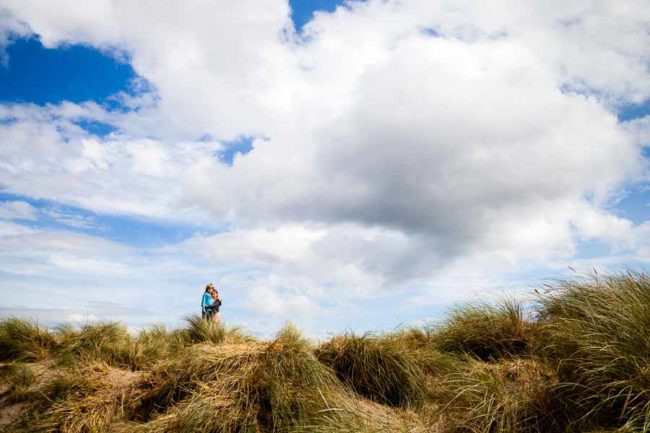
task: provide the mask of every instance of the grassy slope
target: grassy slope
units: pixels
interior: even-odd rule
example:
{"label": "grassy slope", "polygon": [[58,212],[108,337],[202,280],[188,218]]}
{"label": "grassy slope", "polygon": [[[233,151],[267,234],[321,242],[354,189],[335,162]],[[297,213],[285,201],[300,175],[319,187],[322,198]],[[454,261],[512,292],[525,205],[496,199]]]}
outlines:
{"label": "grassy slope", "polygon": [[11,318],[0,321],[0,432],[265,432],[544,432],[650,432],[650,279],[644,275],[624,275],[610,278],[563,282],[539,297],[534,314],[527,316],[517,302],[509,299],[497,305],[475,305],[459,308],[440,326],[405,329],[389,334],[339,335],[314,347],[294,327],[286,326],[271,341],[260,341],[237,330],[211,325],[194,316],[183,329],[169,331],[162,327],[149,328],[133,338],[121,324],[90,324],[80,329],[65,326],[50,331],[30,322]]}

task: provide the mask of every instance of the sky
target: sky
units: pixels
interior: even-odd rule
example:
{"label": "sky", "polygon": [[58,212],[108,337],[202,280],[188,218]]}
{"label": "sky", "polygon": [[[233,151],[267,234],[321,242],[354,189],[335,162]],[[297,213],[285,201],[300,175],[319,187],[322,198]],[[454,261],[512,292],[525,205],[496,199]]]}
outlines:
{"label": "sky", "polygon": [[417,0],[317,1],[255,0],[188,2],[177,0],[131,2],[123,0],[4,0],[0,6],[0,317],[30,317],[46,325],[118,320],[135,330],[156,322],[178,327],[185,316],[198,313],[202,289],[210,281],[221,290],[224,321],[266,337],[290,320],[315,339],[343,331],[378,331],[443,319],[450,309],[465,302],[488,302],[506,294],[527,298],[533,289],[556,279],[647,269],[650,257],[650,9],[644,0],[574,2]]}

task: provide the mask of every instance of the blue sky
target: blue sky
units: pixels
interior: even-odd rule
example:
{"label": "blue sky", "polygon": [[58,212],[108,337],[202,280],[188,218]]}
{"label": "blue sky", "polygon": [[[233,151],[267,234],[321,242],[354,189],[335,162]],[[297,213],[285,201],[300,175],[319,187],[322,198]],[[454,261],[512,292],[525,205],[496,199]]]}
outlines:
{"label": "blue sky", "polygon": [[[133,84],[139,77],[129,63],[128,54],[120,50],[101,49],[82,44],[65,44],[54,49],[43,47],[36,34],[26,37],[13,37],[5,48],[9,63],[0,69],[0,101],[33,103],[41,105],[49,103],[54,104],[66,101],[77,102],[94,101],[98,103],[106,103],[109,98],[119,92],[132,93],[138,91]],[[295,27],[299,31],[311,20],[315,12],[332,12],[344,2],[337,0],[320,0],[306,1],[294,0],[290,2],[291,18]]]}
{"label": "blue sky", "polygon": [[322,12],[329,13],[334,12],[337,6],[343,4],[343,1],[337,0],[313,0],[309,1],[303,0],[293,0],[289,2],[291,10],[291,18],[296,29],[300,31],[306,23],[307,24],[312,19],[315,12]]}
{"label": "blue sky", "polygon": [[[290,319],[316,337],[344,329],[384,329],[438,318],[456,302],[485,300],[504,292],[526,293],[549,278],[571,275],[570,266],[585,272],[644,269],[650,257],[650,185],[647,177],[650,131],[649,49],[637,42],[650,34],[642,13],[625,15],[621,24],[602,11],[600,30],[611,36],[606,44],[592,35],[600,29],[582,21],[575,30],[554,25],[575,12],[557,8],[540,18],[533,3],[496,23],[473,2],[452,13],[440,2],[351,2],[334,13],[342,1],[267,1],[268,17],[251,16],[247,1],[227,11],[233,20],[219,23],[223,5],[211,4],[209,13],[159,11],[160,29],[139,26],[148,12],[134,8],[119,22],[91,6],[76,17],[62,9],[32,8],[29,3],[4,6],[0,92],[0,231],[6,246],[0,252],[0,315],[21,315],[45,321],[123,320],[134,328],[155,322],[175,324],[196,310],[201,286],[211,280],[223,290],[227,320],[262,335]],[[534,41],[527,36],[526,19],[535,20],[541,32]],[[558,40],[565,41],[553,56],[537,55]],[[53,294],[56,301],[41,309],[41,298]],[[571,46],[581,46],[586,58],[576,58]],[[610,67],[613,55],[627,68]],[[309,39],[298,36],[311,21]],[[435,39],[421,31],[436,28]],[[289,19],[296,33],[287,36]]]}
{"label": "blue sky", "polygon": [[118,92],[128,92],[132,90],[131,82],[137,77],[129,63],[116,60],[115,53],[104,53],[92,47],[80,45],[63,46],[56,49],[45,49],[36,37],[17,39],[6,47],[8,62],[0,71],[0,100],[7,102],[20,102],[40,104],[59,103],[64,101],[79,102],[91,101],[102,102],[107,98]]}
{"label": "blue sky", "polygon": [[[67,44],[54,48],[45,48],[36,34],[21,38],[15,37],[5,48],[9,62],[0,69],[0,102],[7,104],[28,103],[42,105],[66,102],[82,103],[90,101],[115,109],[114,96],[119,93],[137,94],[139,90],[135,83],[142,80],[128,62],[128,54],[122,51],[101,49],[81,44]],[[93,221],[93,227],[83,228],[111,240],[149,247],[173,241],[177,242],[189,237],[201,228],[175,224],[166,224],[119,215],[98,215],[83,209],[8,193],[0,193],[0,201],[23,201],[32,205],[39,210],[57,208],[63,212]],[[291,18],[296,29],[300,31],[312,18],[315,12],[333,12],[342,1],[318,0],[314,1],[291,1]],[[236,154],[246,154],[251,150],[254,137],[242,136],[224,143],[225,148],[216,155],[220,160],[231,166]],[[118,129],[115,125],[90,119],[80,119],[75,122],[90,134],[104,137]],[[30,225],[37,227],[70,228],[53,219],[45,217]]]}

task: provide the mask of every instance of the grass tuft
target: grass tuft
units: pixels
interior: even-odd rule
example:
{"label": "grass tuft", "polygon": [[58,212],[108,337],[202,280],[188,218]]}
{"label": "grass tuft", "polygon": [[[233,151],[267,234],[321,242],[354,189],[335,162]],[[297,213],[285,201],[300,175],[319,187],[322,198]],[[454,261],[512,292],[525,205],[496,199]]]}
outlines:
{"label": "grass tuft", "polygon": [[588,280],[562,282],[541,299],[541,319],[550,334],[550,342],[548,346],[549,362],[556,367],[565,393],[573,399],[580,412],[573,414],[574,418],[613,428],[627,428],[645,432],[650,431],[650,278],[646,274],[629,274],[603,278],[595,276]]}
{"label": "grass tuft", "polygon": [[11,363],[0,365],[0,384],[4,385],[7,389],[2,393],[7,396],[10,401],[20,401],[24,396],[31,385],[36,381],[36,377],[32,369],[26,364],[18,362],[19,363]]}
{"label": "grass tuft", "polygon": [[147,369],[162,360],[173,358],[178,356],[182,351],[186,344],[181,330],[176,330],[171,332],[163,325],[158,325],[145,329],[141,330],[133,342],[132,357],[132,362],[137,369]]}
{"label": "grass tuft", "polygon": [[142,420],[151,419],[141,427],[145,432],[186,432],[213,431],[228,432],[251,431],[283,431],[309,424],[327,412],[328,404],[334,404],[337,392],[343,393],[331,371],[317,361],[309,344],[294,327],[286,326],[270,343],[224,343],[217,345],[204,343],[195,346],[182,358],[167,364],[160,364],[154,369],[148,390],[139,401],[149,413]]}
{"label": "grass tuft", "polygon": [[122,417],[124,410],[128,405],[124,398],[127,394],[126,389],[134,385],[138,378],[137,374],[129,371],[116,369],[102,362],[93,362],[82,366],[78,365],[58,370],[52,379],[23,396],[32,409],[11,426],[17,431],[53,433],[57,432],[74,433],[102,432],[114,419]]}
{"label": "grass tuft", "polygon": [[463,306],[452,313],[451,317],[445,322],[434,337],[438,348],[442,351],[453,353],[466,353],[472,356],[485,361],[493,361],[503,358],[508,358],[530,354],[532,349],[537,327],[526,319],[522,305],[515,300],[505,299],[496,305],[484,304]]}
{"label": "grass tuft", "polygon": [[220,322],[216,323],[207,321],[197,315],[192,316],[188,316],[185,320],[188,326],[179,332],[186,344],[209,343],[217,344],[225,341],[232,342],[255,342],[254,338],[243,333],[240,329],[236,327],[228,329]]}
{"label": "grass tuft", "polygon": [[425,393],[424,384],[424,372],[417,360],[421,360],[415,352],[406,350],[404,345],[394,338],[380,338],[367,335],[359,336],[352,334],[348,334],[335,337],[329,341],[320,345],[316,350],[316,355],[320,361],[334,370],[338,378],[357,393],[374,401],[397,407],[417,407],[422,401]]}
{"label": "grass tuft", "polygon": [[448,431],[480,433],[498,432],[523,433],[543,432],[547,433],[564,431],[563,417],[557,417],[555,413],[558,409],[558,402],[553,391],[555,382],[554,372],[540,362],[532,359],[513,359],[495,363],[487,363],[477,360],[471,360],[462,371],[445,377],[446,387],[449,393],[445,410],[449,415]]}
{"label": "grass tuft", "polygon": [[46,329],[41,327],[33,321],[24,320],[16,318],[8,318],[0,321],[0,361],[21,361],[30,362],[42,360],[50,356],[52,351],[56,346],[56,341],[53,335]]}
{"label": "grass tuft", "polygon": [[457,311],[439,327],[429,325],[378,335],[341,334],[315,347],[290,324],[269,341],[256,340],[236,329],[190,317],[186,327],[171,331],[157,325],[132,336],[123,325],[112,323],[89,324],[80,328],[62,326],[52,333],[32,322],[12,318],[0,320],[0,431],[66,433],[170,433],[211,432],[234,433],[438,432],[459,433],[562,433],[571,432],[650,433],[650,277],[643,274],[630,274],[562,282],[540,296],[536,315],[527,316],[518,302],[508,301],[495,305],[468,306]]}
{"label": "grass tuft", "polygon": [[113,366],[125,368],[135,368],[135,345],[133,339],[123,324],[110,322],[108,323],[98,323],[86,324],[78,330],[70,326],[62,326],[57,329],[57,336],[60,342],[59,357],[60,361],[65,363],[101,361]]}

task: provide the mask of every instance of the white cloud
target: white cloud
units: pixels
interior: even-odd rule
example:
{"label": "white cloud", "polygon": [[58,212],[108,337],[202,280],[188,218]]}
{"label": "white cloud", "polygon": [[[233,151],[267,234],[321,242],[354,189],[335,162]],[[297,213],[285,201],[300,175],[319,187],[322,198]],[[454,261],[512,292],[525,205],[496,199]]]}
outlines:
{"label": "white cloud", "polygon": [[34,231],[23,225],[4,221],[0,221],[0,236],[9,236],[27,234],[31,233]]}
{"label": "white cloud", "polygon": [[[213,272],[186,257],[180,257],[167,254],[153,255],[139,248],[130,247],[98,237],[58,230],[29,228],[16,224],[0,223],[0,272],[4,276],[0,281],[0,309],[10,314],[45,318],[51,323],[68,320],[70,314],[91,314],[102,320],[126,320],[131,324],[139,325],[159,321],[176,324],[184,316],[198,311],[202,285]],[[235,298],[224,290],[226,297]]]}
{"label": "white cloud", "polygon": [[177,204],[182,198],[179,180],[204,158],[209,158],[223,146],[219,143],[208,141],[182,141],[170,143],[114,134],[102,139],[90,136],[73,122],[85,116],[96,117],[96,105],[80,106],[65,104],[59,107],[11,106],[0,107],[0,117],[10,120],[0,124],[0,142],[4,143],[0,151],[0,186],[16,194],[52,200],[102,213],[131,214],[157,218],[183,220],[187,211],[200,219],[192,209],[179,209]]}
{"label": "white cloud", "polygon": [[28,203],[23,201],[12,200],[10,201],[0,202],[0,219],[6,219],[11,220],[15,219],[24,220],[37,220],[37,209]]}
{"label": "white cloud", "polygon": [[91,314],[86,314],[74,313],[67,316],[66,319],[71,322],[76,323],[84,324],[98,321],[99,320],[95,315]]}
{"label": "white cloud", "polygon": [[206,236],[195,236],[170,250],[200,255],[220,267],[239,267],[242,273],[248,270],[256,275],[273,276],[281,277],[282,285],[296,288],[314,295],[326,294],[326,288],[338,287],[351,296],[366,295],[377,291],[403,288],[412,280],[429,276],[436,271],[436,254],[430,251],[426,240],[408,236],[401,232],[350,224],[332,225],[297,225],[290,224],[274,229],[242,229]]}
{"label": "white cloud", "polygon": [[[555,5],[533,1],[462,2],[439,0],[351,2],[332,13],[321,13],[297,36],[291,26],[287,1],[277,0],[202,3],[101,1],[49,3],[5,0],[4,20],[29,26],[46,44],[81,43],[127,52],[136,71],[152,83],[157,93],[126,100],[139,110],[123,113],[109,112],[92,103],[41,107],[26,105],[0,106],[0,132],[0,186],[12,193],[52,200],[101,213],[132,215],[228,228],[227,232],[201,236],[155,251],[163,257],[200,257],[209,269],[217,269],[220,283],[242,292],[237,305],[277,318],[346,312],[348,302],[375,294],[417,292],[419,296],[450,300],[469,295],[481,282],[495,288],[514,280],[508,269],[556,269],[576,258],[583,242],[601,242],[621,257],[647,258],[646,227],[617,216],[608,204],[622,186],[648,178],[641,148],[648,145],[648,118],[625,123],[617,122],[615,107],[650,99],[650,9],[642,2],[580,1]],[[56,245],[34,263],[74,273],[75,264],[106,276],[113,263],[116,274],[126,276],[134,267],[109,255],[82,257]],[[238,156],[230,168],[215,157],[224,140],[254,135],[253,152]],[[82,116],[119,126],[119,131],[102,138],[91,136],[73,123]],[[8,262],[15,272],[28,272],[24,261]],[[129,257],[141,265],[145,259],[130,251]],[[49,242],[58,236],[48,232],[43,238]],[[198,141],[207,134],[214,141]]]}
{"label": "white cloud", "polygon": [[97,222],[94,217],[82,215],[78,213],[55,208],[41,209],[41,215],[43,215],[62,225],[79,229],[103,229],[102,225]]}
{"label": "white cloud", "polygon": [[25,23],[15,20],[8,11],[0,9],[0,67],[7,67],[9,59],[6,52],[6,48],[14,38],[23,37],[31,34],[31,30]]}
{"label": "white cloud", "polygon": [[289,294],[284,296],[280,293],[267,286],[263,287],[251,287],[249,295],[249,305],[252,310],[263,314],[278,317],[283,320],[302,320],[306,317],[321,313],[321,307],[304,294]]}
{"label": "white cloud", "polygon": [[209,132],[220,138],[232,138],[241,133],[254,135],[263,131],[250,118],[269,118],[267,102],[268,96],[282,95],[273,87],[292,72],[285,63],[275,59],[289,54],[282,42],[284,28],[288,28],[289,9],[286,2],[277,0],[251,0],[235,2],[207,2],[198,7],[182,3],[107,1],[86,1],[83,6],[66,1],[44,5],[38,2],[11,2],[4,4],[18,19],[27,22],[47,47],[55,46],[63,42],[92,44],[106,49],[119,48],[127,51],[137,72],[154,83],[160,96],[154,113],[145,112],[140,120],[145,126],[146,133],[177,135],[181,132],[194,136]]}

